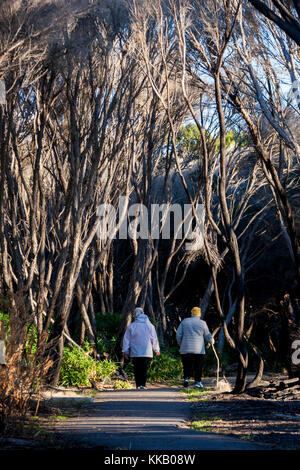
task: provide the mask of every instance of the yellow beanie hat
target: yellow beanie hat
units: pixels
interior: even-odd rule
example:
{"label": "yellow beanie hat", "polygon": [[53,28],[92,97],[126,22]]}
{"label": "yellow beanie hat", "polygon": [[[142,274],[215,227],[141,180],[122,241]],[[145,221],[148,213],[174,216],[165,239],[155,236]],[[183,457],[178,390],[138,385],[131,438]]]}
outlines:
{"label": "yellow beanie hat", "polygon": [[193,307],[191,311],[191,315],[194,316],[202,317],[201,316],[201,309],[198,307]]}

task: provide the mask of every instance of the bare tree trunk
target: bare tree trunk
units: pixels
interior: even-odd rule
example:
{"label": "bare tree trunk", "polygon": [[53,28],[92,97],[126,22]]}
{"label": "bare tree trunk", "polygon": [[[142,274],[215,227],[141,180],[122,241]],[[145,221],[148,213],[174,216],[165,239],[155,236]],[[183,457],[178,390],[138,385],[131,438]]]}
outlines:
{"label": "bare tree trunk", "polygon": [[300,249],[295,226],[295,222],[292,209],[285,190],[280,180],[277,172],[262,142],[257,128],[251,118],[248,112],[244,108],[239,98],[235,95],[231,93],[230,96],[233,101],[237,106],[240,112],[247,124],[253,140],[256,151],[271,179],[277,198],[282,216],[285,222],[287,232],[289,236],[293,254],[295,270],[295,276],[297,283],[296,295],[299,300],[300,296]]}
{"label": "bare tree trunk", "polygon": [[259,350],[253,345],[251,345],[257,357],[258,357],[259,363],[258,369],[256,374],[253,380],[247,384],[246,389],[251,388],[258,386],[262,379],[264,370],[264,361]]}
{"label": "bare tree trunk", "polygon": [[83,298],[83,294],[82,289],[80,283],[80,281],[78,281],[76,287],[78,303],[81,314],[82,320],[84,322],[86,334],[92,348],[94,357],[97,357],[97,348],[96,346],[97,342],[96,337],[96,333],[93,328],[90,321],[87,311],[87,305],[85,304],[89,304],[89,297],[85,297],[85,299]]}
{"label": "bare tree trunk", "polygon": [[63,357],[64,344],[64,340],[63,336],[64,335],[60,336],[56,350],[52,349],[51,354],[52,352],[51,356],[54,362],[55,362],[55,366],[51,368],[51,370],[48,375],[48,379],[52,386],[57,386],[59,379],[61,366],[61,362]]}
{"label": "bare tree trunk", "polygon": [[224,113],[222,103],[221,88],[219,72],[218,70],[215,76],[215,89],[217,108],[220,127],[220,166],[219,189],[220,204],[228,243],[235,262],[236,287],[237,297],[237,308],[236,312],[237,328],[237,346],[239,350],[238,357],[238,370],[234,389],[234,393],[241,393],[245,390],[246,382],[248,359],[247,349],[244,338],[245,304],[245,295],[244,274],[241,262],[238,243],[237,239],[230,216],[227,204],[226,193],[226,130]]}
{"label": "bare tree trunk", "polygon": [[82,347],[84,346],[85,338],[86,327],[85,326],[84,320],[82,318],[81,322],[80,339],[80,346]]}

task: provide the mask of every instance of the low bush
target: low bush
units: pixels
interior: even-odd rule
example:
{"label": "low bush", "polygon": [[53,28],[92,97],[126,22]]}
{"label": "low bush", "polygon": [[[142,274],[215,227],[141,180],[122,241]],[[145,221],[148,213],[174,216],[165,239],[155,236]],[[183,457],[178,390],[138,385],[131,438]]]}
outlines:
{"label": "low bush", "polygon": [[132,384],[130,382],[122,380],[116,380],[114,383],[114,389],[120,390],[121,389],[130,389],[132,388]]}
{"label": "low bush", "polygon": [[85,350],[74,347],[65,347],[61,367],[59,384],[63,386],[91,386],[90,378],[96,381],[103,381],[110,380],[112,375],[116,373],[118,367],[116,363],[110,360],[96,361],[88,354],[89,348],[88,343],[86,343]]}
{"label": "low bush", "polygon": [[5,356],[6,364],[0,367],[0,429],[5,430],[9,423],[10,419],[19,416],[24,416],[28,410],[32,396],[37,393],[40,387],[43,383],[48,371],[52,364],[45,353],[45,343],[37,345],[35,330],[32,315],[28,314],[28,310],[25,305],[23,292],[19,291],[18,293],[10,294],[5,298],[1,298],[0,307],[2,311],[0,318],[0,325],[1,339],[5,344]]}
{"label": "low bush", "polygon": [[117,336],[121,323],[122,315],[118,313],[106,313],[104,314],[100,313],[96,313],[97,339],[97,350],[100,355],[103,355],[103,353],[110,355],[114,349],[116,342]]}
{"label": "low bush", "polygon": [[[157,381],[157,382],[169,380],[176,380],[181,378],[183,370],[181,360],[177,350],[171,348],[163,352],[162,352],[160,356],[154,356],[150,364],[148,372],[148,380],[151,382]],[[133,379],[134,378],[133,369],[133,365],[131,361],[125,368],[127,375]]]}
{"label": "low bush", "polygon": [[179,355],[169,350],[162,352],[160,356],[155,356],[151,362],[149,369],[148,377],[149,381],[156,381],[173,380],[180,379],[182,375],[183,371],[182,367],[182,363]]}

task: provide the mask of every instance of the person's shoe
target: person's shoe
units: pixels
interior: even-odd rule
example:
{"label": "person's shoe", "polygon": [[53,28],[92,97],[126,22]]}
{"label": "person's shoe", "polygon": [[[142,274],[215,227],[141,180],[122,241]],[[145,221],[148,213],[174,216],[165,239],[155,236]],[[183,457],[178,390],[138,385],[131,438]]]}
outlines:
{"label": "person's shoe", "polygon": [[148,388],[145,386],[141,386],[143,385],[136,387],[140,390],[144,390]]}
{"label": "person's shoe", "polygon": [[195,388],[203,388],[203,386],[202,382],[195,382]]}
{"label": "person's shoe", "polygon": [[188,387],[189,385],[189,379],[187,378],[185,379],[184,380],[184,384],[183,385],[184,387]]}

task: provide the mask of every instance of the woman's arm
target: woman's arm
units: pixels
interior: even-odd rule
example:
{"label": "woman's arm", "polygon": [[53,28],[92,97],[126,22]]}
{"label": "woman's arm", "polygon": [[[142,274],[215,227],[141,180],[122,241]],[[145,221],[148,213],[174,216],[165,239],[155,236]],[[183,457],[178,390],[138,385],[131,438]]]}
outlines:
{"label": "woman's arm", "polygon": [[183,329],[182,322],[181,322],[177,330],[176,337],[177,341],[180,347],[182,341],[183,331]]}
{"label": "woman's arm", "polygon": [[209,343],[214,344],[214,339],[209,331],[208,327],[206,322],[204,322],[204,338],[206,343]]}
{"label": "woman's arm", "polygon": [[153,349],[157,356],[158,355],[160,354],[160,348],[156,331],[154,325],[151,325],[150,338],[152,346]]}
{"label": "woman's arm", "polygon": [[131,330],[130,326],[126,329],[123,340],[122,352],[126,355],[128,356],[129,354],[131,342]]}

